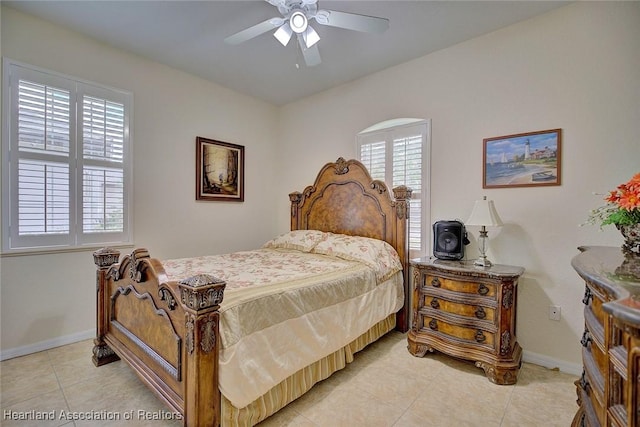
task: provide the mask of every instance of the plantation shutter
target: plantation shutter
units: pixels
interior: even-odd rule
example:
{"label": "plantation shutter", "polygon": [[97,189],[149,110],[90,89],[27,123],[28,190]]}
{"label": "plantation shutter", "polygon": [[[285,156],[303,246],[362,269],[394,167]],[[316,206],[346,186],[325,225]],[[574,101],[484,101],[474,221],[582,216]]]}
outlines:
{"label": "plantation shutter", "polygon": [[400,185],[405,185],[413,190],[410,208],[409,235],[409,246],[410,250],[420,252],[422,248],[422,161],[422,154],[423,138],[422,133],[410,132],[406,133],[406,129],[394,132],[393,145],[393,168],[392,177],[393,187]]}
{"label": "plantation shutter", "polygon": [[11,150],[8,157],[11,165],[9,179],[11,186],[10,217],[15,218],[8,234],[14,247],[59,246],[73,244],[72,228],[74,220],[71,196],[73,189],[71,165],[75,150],[73,102],[74,104],[73,86],[63,79],[29,70],[21,70],[12,75],[11,108],[16,113],[11,116],[10,127]]}
{"label": "plantation shutter", "polygon": [[83,241],[103,240],[106,233],[123,234],[127,228],[126,219],[125,169],[124,154],[126,136],[125,107],[123,103],[106,99],[93,93],[87,93],[89,88],[81,87],[79,92],[82,100],[80,113],[82,154],[81,159],[82,188],[81,235]]}
{"label": "plantation shutter", "polygon": [[425,195],[423,190],[426,173],[425,168],[426,126],[426,121],[417,124],[403,125],[359,134],[357,139],[359,159],[367,168],[372,178],[385,181],[390,189],[404,184],[413,190],[410,211],[409,247],[413,257],[426,254],[426,242],[428,234],[428,229],[425,224],[423,204]]}
{"label": "plantation shutter", "polygon": [[360,154],[360,160],[367,168],[372,178],[375,179],[384,181],[386,175],[385,170],[386,156],[385,152],[386,148],[386,142],[384,140],[363,144],[361,145]]}
{"label": "plantation shutter", "polygon": [[34,69],[7,61],[4,87],[8,89],[10,104],[8,115],[9,141],[4,143],[3,164],[3,196],[3,230],[3,250],[83,245],[89,243],[126,242],[130,240],[128,189],[130,182],[128,147],[128,121],[130,94],[99,87],[47,72]]}

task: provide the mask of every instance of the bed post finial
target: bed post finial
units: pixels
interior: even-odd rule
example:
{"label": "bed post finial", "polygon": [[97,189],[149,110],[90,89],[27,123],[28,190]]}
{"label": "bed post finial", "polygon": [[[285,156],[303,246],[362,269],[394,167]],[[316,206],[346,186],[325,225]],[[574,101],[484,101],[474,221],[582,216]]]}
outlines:
{"label": "bed post finial", "polygon": [[403,185],[393,188],[394,197],[396,201],[397,217],[402,220],[402,219],[408,218],[408,214],[409,202],[412,196],[412,189]]}
{"label": "bed post finial", "polygon": [[299,192],[293,192],[289,194],[289,198],[291,203],[291,230],[297,230],[300,228],[298,210],[301,202],[303,198],[303,194]]}
{"label": "bed post finial", "polygon": [[[219,364],[219,308],[223,299],[226,282],[208,274],[200,274],[178,282],[180,296],[185,312],[185,379],[186,383],[184,401],[185,426],[220,426],[220,394],[218,386]],[[217,409],[213,411],[209,409],[212,404]]]}
{"label": "bed post finial", "polygon": [[104,338],[107,328],[109,319],[107,317],[107,304],[109,299],[104,297],[106,290],[107,278],[111,269],[119,260],[120,252],[114,249],[106,247],[99,250],[93,253],[94,261],[97,267],[96,278],[97,304],[96,338],[94,340],[93,355],[92,360],[95,366],[101,366],[120,359],[109,346],[105,343]]}
{"label": "bed post finial", "polygon": [[409,248],[409,236],[410,200],[412,196],[412,189],[403,185],[393,188],[395,201],[396,217],[396,235],[399,240],[402,235],[403,245],[399,245],[396,249],[402,261],[405,287],[405,301],[402,310],[398,313],[397,320],[397,329],[402,332],[406,332],[409,327],[409,316],[410,302],[409,298],[410,294],[409,287],[409,259],[410,255]]}

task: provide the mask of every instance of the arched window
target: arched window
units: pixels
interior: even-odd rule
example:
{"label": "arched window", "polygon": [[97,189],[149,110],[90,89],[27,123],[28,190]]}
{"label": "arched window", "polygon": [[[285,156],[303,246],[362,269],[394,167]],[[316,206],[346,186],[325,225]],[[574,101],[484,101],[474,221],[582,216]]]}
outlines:
{"label": "arched window", "polygon": [[405,185],[411,188],[413,192],[410,208],[410,229],[409,233],[410,249],[410,255],[414,257],[427,255],[427,245],[430,239],[430,229],[427,222],[430,217],[428,193],[430,185],[429,175],[430,157],[430,121],[422,119],[400,118],[378,123],[360,132],[356,137],[358,158],[368,169],[373,179],[383,180],[391,188],[401,185]]}

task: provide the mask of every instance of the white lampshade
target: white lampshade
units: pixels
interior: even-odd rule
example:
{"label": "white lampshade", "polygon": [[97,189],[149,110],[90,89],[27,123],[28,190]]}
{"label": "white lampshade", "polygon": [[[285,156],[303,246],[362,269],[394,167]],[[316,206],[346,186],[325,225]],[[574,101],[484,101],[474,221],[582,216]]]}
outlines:
{"label": "white lampshade", "polygon": [[475,203],[471,215],[464,225],[483,226],[500,226],[504,224],[496,211],[493,200],[487,200],[485,195],[482,200],[477,200]]}

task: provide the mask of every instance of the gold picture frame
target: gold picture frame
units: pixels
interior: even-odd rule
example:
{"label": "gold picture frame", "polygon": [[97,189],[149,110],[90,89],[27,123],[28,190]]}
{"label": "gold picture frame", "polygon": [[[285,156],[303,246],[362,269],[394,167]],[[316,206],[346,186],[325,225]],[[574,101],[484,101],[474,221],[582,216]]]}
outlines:
{"label": "gold picture frame", "polygon": [[245,155],[243,146],[201,137],[196,137],[196,200],[205,201],[227,201],[244,202],[244,163]]}

